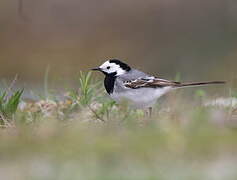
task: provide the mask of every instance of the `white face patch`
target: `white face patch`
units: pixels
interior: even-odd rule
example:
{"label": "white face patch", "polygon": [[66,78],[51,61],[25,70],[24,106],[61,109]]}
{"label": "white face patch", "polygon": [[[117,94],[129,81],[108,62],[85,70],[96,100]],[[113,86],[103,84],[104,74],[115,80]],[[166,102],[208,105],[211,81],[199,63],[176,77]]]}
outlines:
{"label": "white face patch", "polygon": [[126,72],[126,71],[122,69],[119,65],[114,63],[109,63],[111,62],[107,61],[106,62],[102,64],[99,68],[104,72],[110,74],[117,72],[116,73],[117,77],[119,75],[125,74]]}

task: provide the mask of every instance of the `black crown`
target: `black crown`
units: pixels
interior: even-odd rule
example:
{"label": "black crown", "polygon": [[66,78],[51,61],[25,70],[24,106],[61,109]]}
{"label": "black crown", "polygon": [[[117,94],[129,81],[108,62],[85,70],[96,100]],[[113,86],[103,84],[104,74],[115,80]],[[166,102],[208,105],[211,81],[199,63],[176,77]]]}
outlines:
{"label": "black crown", "polygon": [[112,59],[108,61],[111,63],[114,63],[120,66],[123,70],[128,71],[132,70],[130,69],[132,68],[125,63],[117,59]]}

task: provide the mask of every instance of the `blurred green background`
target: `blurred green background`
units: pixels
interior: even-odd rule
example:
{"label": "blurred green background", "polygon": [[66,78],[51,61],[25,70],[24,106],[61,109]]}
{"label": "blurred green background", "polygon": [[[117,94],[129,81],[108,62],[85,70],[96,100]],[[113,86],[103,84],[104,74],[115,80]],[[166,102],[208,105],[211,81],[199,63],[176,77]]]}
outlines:
{"label": "blurred green background", "polygon": [[43,0],[39,1],[25,0],[0,0],[0,7],[0,78],[13,78],[16,73],[22,82],[42,82],[46,67],[50,66],[51,77],[67,80],[67,83],[80,70],[86,71],[90,68],[98,65],[108,58],[114,57],[122,59],[136,67],[166,78],[173,78],[177,72],[180,72],[184,80],[233,79],[237,63],[237,1],[233,0],[148,0],[144,1],[138,0],[90,0]]}

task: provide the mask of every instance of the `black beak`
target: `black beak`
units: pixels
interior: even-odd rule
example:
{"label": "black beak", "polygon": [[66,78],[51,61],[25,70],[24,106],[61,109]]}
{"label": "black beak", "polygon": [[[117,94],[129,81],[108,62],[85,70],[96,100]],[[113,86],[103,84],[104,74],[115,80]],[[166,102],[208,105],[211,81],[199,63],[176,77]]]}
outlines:
{"label": "black beak", "polygon": [[101,68],[93,68],[90,70],[97,71],[101,71]]}

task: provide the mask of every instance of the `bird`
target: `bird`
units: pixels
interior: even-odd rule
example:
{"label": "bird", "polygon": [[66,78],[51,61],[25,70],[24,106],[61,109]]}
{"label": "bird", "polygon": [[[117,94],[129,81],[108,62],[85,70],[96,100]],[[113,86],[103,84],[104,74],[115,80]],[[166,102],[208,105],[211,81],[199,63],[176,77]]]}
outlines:
{"label": "bird", "polygon": [[125,99],[133,107],[137,109],[149,109],[149,114],[150,114],[154,105],[157,101],[157,99],[164,95],[172,90],[185,87],[201,86],[205,85],[218,84],[224,84],[226,81],[216,81],[198,82],[184,83],[162,79],[146,73],[131,67],[127,64],[121,60],[117,59],[109,59],[99,66],[90,70],[96,71],[100,71],[105,75],[104,82],[104,86],[106,91],[110,96],[114,100],[118,103],[122,103]]}

